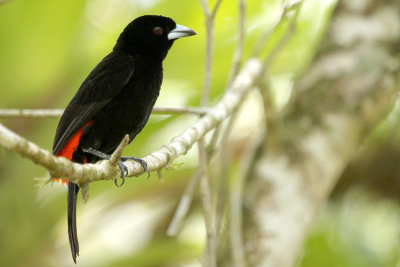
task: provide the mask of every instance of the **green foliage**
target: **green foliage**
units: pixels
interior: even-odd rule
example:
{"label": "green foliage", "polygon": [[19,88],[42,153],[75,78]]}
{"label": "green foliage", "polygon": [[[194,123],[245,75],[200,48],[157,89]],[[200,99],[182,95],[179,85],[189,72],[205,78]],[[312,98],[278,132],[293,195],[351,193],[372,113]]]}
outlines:
{"label": "green foliage", "polygon": [[359,188],[355,188],[346,193],[342,200],[334,204],[328,205],[320,218],[319,222],[308,240],[300,266],[354,267],[375,266],[397,266],[399,259],[398,252],[400,248],[399,244],[400,228],[398,222],[400,218],[400,211],[398,205],[387,199],[378,198],[366,191]]}

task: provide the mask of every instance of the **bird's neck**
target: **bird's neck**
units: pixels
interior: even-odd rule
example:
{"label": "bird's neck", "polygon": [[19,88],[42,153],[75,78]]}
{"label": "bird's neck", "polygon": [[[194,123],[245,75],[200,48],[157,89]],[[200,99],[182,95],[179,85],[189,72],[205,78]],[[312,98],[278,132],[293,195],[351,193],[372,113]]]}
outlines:
{"label": "bird's neck", "polygon": [[155,64],[162,64],[163,61],[167,55],[169,49],[149,49],[145,47],[140,47],[123,44],[125,43],[120,41],[114,46],[113,51],[115,53],[119,53],[128,55],[136,57],[136,56],[140,56],[141,57],[146,58],[151,61]]}

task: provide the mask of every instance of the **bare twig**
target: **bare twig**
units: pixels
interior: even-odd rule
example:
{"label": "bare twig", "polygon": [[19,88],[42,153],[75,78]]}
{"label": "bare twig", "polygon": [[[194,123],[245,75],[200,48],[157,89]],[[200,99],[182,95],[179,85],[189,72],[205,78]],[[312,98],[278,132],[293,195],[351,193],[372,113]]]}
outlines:
{"label": "bare twig", "polygon": [[[266,118],[267,130],[271,138],[275,138],[276,137],[275,133],[276,109],[271,93],[267,74],[269,69],[276,58],[293,35],[294,33],[298,15],[300,10],[300,6],[302,2],[297,2],[289,7],[297,7],[296,11],[289,25],[287,30],[276,45],[272,49],[269,54],[265,57],[262,72],[265,74],[264,77],[258,84],[259,89],[263,98],[264,113]],[[285,5],[284,10],[288,10],[287,5]],[[282,14],[286,13],[282,10]]]}
{"label": "bare twig", "polygon": [[60,117],[63,113],[64,109],[0,109],[0,117],[7,118],[56,118]]}
{"label": "bare twig", "polygon": [[281,13],[281,19],[289,8],[297,7],[296,11],[289,25],[287,30],[276,45],[272,49],[266,57],[265,57],[263,66],[264,78],[258,83],[261,94],[263,98],[264,110],[266,118],[267,128],[270,135],[274,136],[274,128],[276,112],[274,102],[272,98],[268,82],[268,76],[267,74],[268,70],[278,55],[294,34],[298,15],[300,10],[300,6],[302,2],[298,1],[290,5],[285,4]]}
{"label": "bare twig", "polygon": [[202,6],[203,12],[206,18],[210,17],[213,18],[214,18],[219,8],[222,1],[223,0],[217,0],[217,1],[211,13],[208,5],[207,0],[202,0],[200,1]]}
{"label": "bare twig", "polygon": [[[208,168],[208,158],[203,138],[201,138],[198,143],[199,159],[199,165],[198,170],[200,174],[200,192],[204,217],[206,232],[206,247],[203,260],[203,266],[216,267],[216,257],[214,224],[212,202],[209,183]],[[206,19],[206,29],[207,33],[206,44],[206,48],[205,69],[201,103],[202,106],[208,106],[210,94],[212,74],[212,58],[213,50],[214,28],[214,21],[213,16],[210,16],[205,13]]]}
{"label": "bare twig", "polygon": [[[206,47],[206,51],[205,68],[204,79],[202,93],[201,105],[203,106],[207,106],[208,105],[210,92],[212,75],[212,42],[208,41],[207,42]],[[213,24],[208,22],[207,23],[207,40],[214,37],[212,36],[214,35],[213,28]]]}
{"label": "bare twig", "polygon": [[[60,117],[63,113],[64,109],[0,109],[0,117],[7,118],[56,118]],[[154,107],[152,114],[162,115],[179,114],[205,115],[209,110],[207,107]]]}
{"label": "bare twig", "polygon": [[111,156],[109,160],[112,165],[117,166],[117,165],[120,160],[122,156],[123,151],[128,144],[129,142],[129,135],[125,135],[125,136],[117,148]]}
{"label": "bare twig", "polygon": [[[243,95],[255,84],[261,74],[261,64],[259,60],[255,59],[250,59],[241,73],[237,77],[232,85],[232,89],[228,90],[219,103],[211,109],[206,115],[202,117],[188,128],[180,135],[174,138],[171,143],[162,147],[160,150],[155,152],[144,158],[148,166],[149,170],[157,170],[162,168],[176,158],[184,154],[201,138],[208,132],[216,127],[216,125],[228,117],[236,107],[242,100]],[[120,175],[120,171],[118,167],[112,166],[108,160],[102,161],[96,164],[82,164],[74,163],[62,157],[56,157],[50,152],[39,147],[35,144],[23,138],[0,124],[0,144],[6,148],[10,149],[40,165],[46,168],[53,177],[66,177],[71,181],[78,184],[83,184],[101,180],[110,180]],[[135,176],[143,173],[143,168],[139,163],[131,161],[124,162],[128,169],[128,176]]]}
{"label": "bare twig", "polygon": [[252,166],[253,160],[252,153],[255,148],[250,144],[243,158],[245,159],[242,165],[242,170],[235,178],[232,183],[231,189],[229,197],[229,205],[231,214],[230,229],[230,234],[232,261],[234,267],[242,267],[247,266],[245,254],[246,249],[243,240],[243,231],[242,227],[243,215],[242,209],[243,197],[243,189],[246,178]]}
{"label": "bare twig", "polygon": [[[265,57],[264,61],[263,68],[264,77],[258,84],[259,89],[263,98],[264,113],[265,113],[267,129],[270,138],[276,138],[275,131],[275,127],[276,115],[277,111],[273,101],[268,80],[268,76],[267,74],[268,70],[278,55],[293,35],[295,31],[295,27],[300,9],[301,2],[297,2],[290,7],[298,7],[291,21],[287,30],[277,44],[272,49],[269,54]],[[285,14],[285,10],[288,10],[287,5],[285,5],[281,14]]]}
{"label": "bare twig", "polygon": [[209,108],[205,107],[154,107],[152,114],[166,115],[173,114],[186,114],[201,115],[199,116],[205,115],[208,111],[209,113]]}
{"label": "bare twig", "polygon": [[235,52],[233,57],[232,66],[230,73],[230,75],[228,81],[228,86],[231,84],[234,78],[239,70],[243,52],[244,39],[245,21],[245,13],[246,7],[245,0],[238,0],[239,12],[239,16],[237,44]]}
{"label": "bare twig", "polygon": [[201,173],[200,172],[196,172],[186,187],[177,207],[173,218],[170,223],[167,230],[167,234],[170,236],[175,236],[177,233],[183,220],[186,216],[190,207],[190,205],[192,201],[195,190],[199,181]]}
{"label": "bare twig", "polygon": [[[239,12],[238,35],[236,50],[235,51],[232,62],[232,66],[228,80],[227,85],[228,89],[233,81],[239,70],[242,58],[244,41],[245,17],[245,11],[246,7],[245,0],[238,0]],[[220,132],[221,132],[222,125],[218,125],[214,132],[208,147],[208,155],[210,159],[216,151],[216,145],[218,141]]]}
{"label": "bare twig", "polygon": [[253,56],[254,57],[258,57],[265,46],[271,35],[281,23],[286,16],[288,12],[289,11],[294,8],[299,6],[302,2],[301,0],[292,2],[290,0],[286,0],[284,4],[280,13],[274,25],[265,32],[260,38],[256,44],[254,49]]}
{"label": "bare twig", "polygon": [[[287,30],[279,41],[278,43],[266,57],[264,61],[264,65],[263,67],[264,71],[266,71],[274,61],[276,57],[293,35],[295,31],[295,28],[300,8],[302,2],[299,1],[294,4],[290,5],[291,8],[296,7],[297,7],[296,11],[291,21]],[[284,7],[284,10],[288,10],[289,8]],[[284,13],[286,12],[281,12]]]}
{"label": "bare twig", "polygon": [[[198,144],[199,152],[199,172],[201,173],[200,178],[200,188],[207,235],[207,246],[205,256],[205,261],[203,265],[212,267],[217,265],[216,264],[215,230],[213,225],[214,223],[212,205],[211,193],[208,180],[208,155],[204,140],[200,139]],[[212,62],[213,50],[215,17],[222,0],[218,0],[211,12],[207,2],[207,0],[200,0],[205,18],[206,30],[207,34],[206,41],[206,49],[204,79],[202,93],[201,106],[208,106],[211,86],[212,74]]]}
{"label": "bare twig", "polygon": [[231,216],[230,227],[230,239],[232,258],[232,262],[234,267],[242,267],[246,266],[245,255],[245,247],[243,242],[242,219],[242,206],[243,184],[243,180],[244,176],[242,174],[238,174],[233,184],[230,193],[230,201],[229,199]]}
{"label": "bare twig", "polygon": [[219,140],[219,136],[221,132],[223,127],[223,123],[219,123],[221,124],[218,124],[214,131],[212,136],[207,147],[207,151],[209,160],[211,160],[216,152],[218,151],[217,144]]}
{"label": "bare twig", "polygon": [[215,5],[211,13],[208,5],[207,0],[200,0],[204,14],[205,18],[206,30],[207,35],[206,42],[205,70],[204,77],[202,93],[201,105],[204,106],[208,105],[211,85],[212,73],[212,56],[213,52],[214,32],[214,28],[215,16],[222,1],[223,0],[218,0]]}
{"label": "bare twig", "polygon": [[210,15],[210,10],[208,5],[207,0],[200,0],[201,5],[203,10],[203,12],[206,18],[208,18]]}
{"label": "bare twig", "polygon": [[206,51],[204,71],[204,75],[203,86],[202,91],[201,106],[207,106],[208,104],[211,85],[212,71],[212,57],[213,47],[214,25],[214,21],[211,15],[207,0],[200,0],[205,18],[206,32]]}
{"label": "bare twig", "polygon": [[[238,0],[239,14],[238,33],[237,44],[235,52],[233,58],[232,62],[232,66],[228,80],[227,87],[229,87],[233,81],[239,70],[242,58],[244,41],[245,17],[245,11],[246,7],[245,0]],[[221,125],[218,125],[211,139],[209,146],[209,157],[216,151],[215,147],[217,143],[219,135],[221,131]]]}
{"label": "bare twig", "polygon": [[[216,213],[216,232],[220,234],[226,207],[228,182],[230,163],[232,159],[232,151],[228,143],[230,133],[231,133],[238,114],[238,110],[243,102],[234,111],[231,116],[221,138],[220,153],[220,157],[219,162],[221,171]],[[244,250],[240,252],[239,250],[244,247],[242,237],[241,218],[236,218],[240,213],[236,211],[242,207],[234,207],[237,209],[232,211],[232,194],[238,196],[237,192],[242,190],[241,184],[236,181],[244,178],[240,175],[236,175],[236,180],[231,189],[236,191],[230,193],[230,208],[231,210],[230,215],[231,221],[230,234],[232,262],[234,266],[239,267],[246,266],[244,254]],[[219,240],[217,237],[217,246],[219,246]],[[246,99],[247,94],[242,98]],[[241,200],[238,201],[241,205]],[[234,202],[235,205],[238,202]]]}
{"label": "bare twig", "polygon": [[204,139],[200,139],[198,143],[199,155],[199,162],[200,184],[200,188],[202,205],[206,229],[207,242],[206,251],[204,258],[204,266],[216,267],[216,243],[215,224],[213,208],[213,201],[209,183],[208,164],[207,153],[206,148],[204,143]]}
{"label": "bare twig", "polygon": [[[214,222],[213,204],[211,192],[209,184],[208,155],[206,148],[205,142],[202,137],[198,142],[199,156],[199,172],[201,173],[200,178],[200,189],[207,236],[207,243],[203,265],[212,267],[216,266],[216,243]],[[213,54],[214,32],[215,17],[218,9],[222,1],[218,0],[217,1],[211,13],[206,0],[201,0],[201,2],[205,18],[207,36],[206,41],[206,48],[205,69],[201,103],[202,106],[208,106],[212,79],[212,58]]]}
{"label": "bare twig", "polygon": [[238,113],[236,109],[231,116],[226,127],[221,139],[220,153],[219,164],[221,170],[219,190],[217,203],[216,216],[216,220],[217,232],[219,232],[223,217],[225,208],[226,198],[226,192],[228,176],[230,161],[232,159],[231,152],[232,152],[227,142]]}
{"label": "bare twig", "polygon": [[222,1],[223,0],[217,0],[217,1],[212,11],[211,16],[211,17],[215,18],[215,16],[219,8]]}

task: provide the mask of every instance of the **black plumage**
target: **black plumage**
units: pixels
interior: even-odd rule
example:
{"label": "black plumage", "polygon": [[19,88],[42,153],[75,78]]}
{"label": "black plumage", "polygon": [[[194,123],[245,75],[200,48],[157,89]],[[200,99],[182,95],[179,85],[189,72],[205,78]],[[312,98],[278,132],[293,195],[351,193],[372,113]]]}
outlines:
{"label": "black plumage", "polygon": [[[84,152],[89,148],[108,154],[113,152],[126,134],[130,135],[130,142],[141,131],[147,122],[153,107],[158,96],[163,76],[162,63],[173,43],[176,39],[196,34],[193,30],[177,24],[171,19],[166,17],[147,15],[135,19],[126,27],[119,37],[113,51],[104,58],[93,70],[82,84],[77,92],[64,111],[57,128],[53,146],[53,154],[60,156],[64,156],[76,162],[96,162],[100,158],[92,154]],[[79,253],[79,248],[76,229],[76,201],[79,188],[77,184],[69,183],[68,196],[68,231],[73,260],[76,262],[76,257]],[[76,145],[72,144],[74,139],[78,141]]]}

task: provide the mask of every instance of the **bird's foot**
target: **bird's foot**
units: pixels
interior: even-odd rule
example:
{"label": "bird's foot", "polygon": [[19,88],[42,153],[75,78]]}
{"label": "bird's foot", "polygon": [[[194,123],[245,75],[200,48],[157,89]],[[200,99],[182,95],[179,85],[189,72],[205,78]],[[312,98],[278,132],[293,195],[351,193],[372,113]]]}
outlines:
{"label": "bird's foot", "polygon": [[123,162],[128,160],[132,160],[137,162],[141,165],[145,172],[147,172],[148,176],[147,178],[151,177],[150,176],[150,172],[147,166],[147,165],[146,161],[140,158],[132,157],[121,157],[121,161]]}
{"label": "bird's foot", "polygon": [[122,186],[125,182],[125,178],[128,173],[128,169],[120,160],[118,163],[118,166],[121,172],[121,177],[122,181],[121,184],[118,184],[117,179],[114,179],[114,182],[117,187],[118,187]]}
{"label": "bird's foot", "polygon": [[[108,160],[112,157],[111,156],[107,154],[97,150],[90,147],[86,148],[83,147],[82,150],[84,152],[98,157],[102,159]],[[121,177],[122,181],[121,184],[118,184],[117,179],[114,179],[114,182],[117,187],[118,187],[122,186],[125,182],[125,178],[128,173],[128,168],[121,162],[125,160],[120,159],[122,160],[118,162],[118,166],[121,172]]]}

